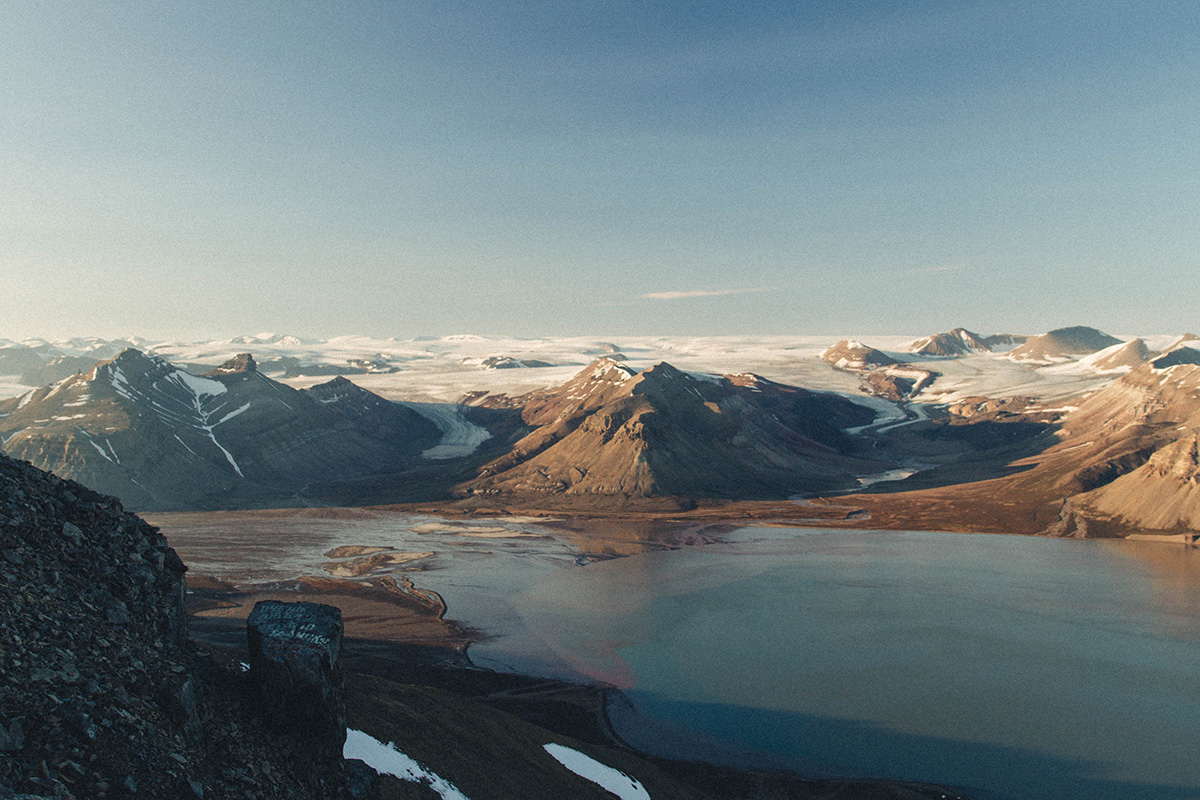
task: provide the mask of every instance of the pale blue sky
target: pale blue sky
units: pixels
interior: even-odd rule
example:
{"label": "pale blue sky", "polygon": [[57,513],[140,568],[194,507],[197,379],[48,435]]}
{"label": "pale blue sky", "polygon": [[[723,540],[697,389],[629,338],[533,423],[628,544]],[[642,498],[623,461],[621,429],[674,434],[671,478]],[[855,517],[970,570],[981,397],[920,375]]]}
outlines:
{"label": "pale blue sky", "polygon": [[1122,332],[1170,332],[1200,327],[1200,8],[1195,2],[909,2],[639,3],[256,2],[249,3],[13,2],[0,13],[0,337],[73,334],[211,336],[271,329],[318,336],[350,332],[403,336],[467,332],[523,335],[932,332],[961,324],[985,332],[1086,324]]}

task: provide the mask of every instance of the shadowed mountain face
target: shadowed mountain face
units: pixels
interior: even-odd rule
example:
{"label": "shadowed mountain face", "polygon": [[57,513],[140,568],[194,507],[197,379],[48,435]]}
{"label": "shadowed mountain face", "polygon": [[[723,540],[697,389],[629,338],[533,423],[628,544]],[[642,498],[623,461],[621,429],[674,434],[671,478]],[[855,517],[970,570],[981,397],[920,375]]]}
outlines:
{"label": "shadowed mountain face", "polygon": [[809,392],[747,375],[725,378],[685,373],[664,362],[639,374],[610,359],[600,359],[558,388],[523,397],[523,420],[534,430],[517,442],[511,452],[485,465],[478,478],[459,487],[462,494],[605,499],[609,502],[656,496],[729,497],[776,497],[803,491],[822,491],[854,484],[852,476],[883,466],[849,454],[854,447],[839,428],[870,423],[873,413],[839,396]]}
{"label": "shadowed mountain face", "polygon": [[338,480],[403,469],[441,437],[434,425],[411,410],[388,402],[343,380],[302,392],[275,382],[258,373],[252,357],[241,355],[200,378],[161,360],[130,349],[107,362],[55,384],[0,403],[0,433],[6,453],[118,497],[131,506],[144,509],[216,508],[289,496],[311,482]]}
{"label": "shadowed mountain face", "polygon": [[1158,369],[1167,369],[1173,366],[1188,365],[1200,365],[1200,349],[1182,344],[1177,344],[1165,353],[1152,360],[1152,366]]}

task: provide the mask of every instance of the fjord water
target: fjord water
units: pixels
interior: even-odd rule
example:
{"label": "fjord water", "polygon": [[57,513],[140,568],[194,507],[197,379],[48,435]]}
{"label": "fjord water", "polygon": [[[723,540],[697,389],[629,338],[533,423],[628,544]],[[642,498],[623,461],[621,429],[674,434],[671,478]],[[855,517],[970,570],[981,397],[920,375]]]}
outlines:
{"label": "fjord water", "polygon": [[652,552],[543,574],[537,582],[507,600],[527,630],[471,648],[475,658],[539,669],[520,654],[535,641],[580,671],[625,689],[611,710],[617,731],[636,747],[665,755],[785,765],[813,773],[886,777],[953,784],[984,798],[1200,798],[1200,582],[1200,552],[1180,546],[994,536],[747,528],[708,548]]}
{"label": "fjord water", "polygon": [[[517,517],[458,523],[374,509],[152,516],[194,572],[241,581],[285,580],[300,574],[320,574],[329,548],[349,543],[437,553],[409,568],[414,583],[443,594],[451,617],[490,635],[470,648],[471,658],[482,665],[556,677],[591,676],[622,688],[608,706],[616,729],[631,743],[652,753],[743,764],[769,764],[829,775],[884,777],[955,784],[979,799],[1119,798],[1181,800],[1200,797],[1200,550],[1177,545],[1108,541],[1067,541],[1007,536],[743,527],[702,546],[674,550],[648,549],[609,522],[595,521],[569,535]],[[612,548],[635,554],[596,562],[580,554]],[[513,538],[471,538],[498,526],[512,531]]]}

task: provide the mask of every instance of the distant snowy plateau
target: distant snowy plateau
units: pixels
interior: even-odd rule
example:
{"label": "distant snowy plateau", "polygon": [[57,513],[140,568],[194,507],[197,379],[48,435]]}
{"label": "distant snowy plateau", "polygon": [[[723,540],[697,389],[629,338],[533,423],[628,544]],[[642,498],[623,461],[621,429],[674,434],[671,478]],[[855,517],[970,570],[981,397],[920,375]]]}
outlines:
{"label": "distant snowy plateau", "polygon": [[1079,510],[1173,531],[1200,521],[1200,493],[1193,484],[1200,419],[1200,339],[1191,334],[1117,336],[1078,325],[1035,335],[980,334],[961,328],[927,336],[782,336],[505,338],[467,335],[402,340],[349,336],[317,341],[272,333],[201,342],[131,339],[0,340],[0,450],[120,498],[133,508],[166,510],[455,500],[513,507],[580,507],[650,498],[741,500],[837,495],[871,486],[872,492],[977,485],[987,498],[1024,473],[1031,487],[1012,486],[1037,500],[1029,525],[1084,531]]}
{"label": "distant snowy plateau", "polygon": [[[638,370],[666,361],[680,369],[713,374],[755,373],[776,381],[818,390],[860,393],[859,376],[821,362],[820,355],[840,338],[864,342],[899,361],[937,371],[942,376],[913,401],[948,404],[964,397],[1027,395],[1048,399],[1075,394],[1108,383],[1114,373],[1073,364],[1077,359],[1036,362],[1009,359],[1006,352],[973,352],[953,358],[913,354],[909,348],[921,339],[912,335],[647,337],[597,338],[512,338],[469,335],[408,339],[343,336],[321,340],[269,333],[220,340],[189,342],[140,339],[0,340],[0,400],[69,376],[132,346],[199,375],[242,352],[252,352],[263,374],[299,389],[342,375],[382,397],[397,401],[455,403],[471,392],[519,394],[560,384],[600,356],[614,357]],[[1164,350],[1180,338],[1179,334],[1140,336],[1151,350]]]}

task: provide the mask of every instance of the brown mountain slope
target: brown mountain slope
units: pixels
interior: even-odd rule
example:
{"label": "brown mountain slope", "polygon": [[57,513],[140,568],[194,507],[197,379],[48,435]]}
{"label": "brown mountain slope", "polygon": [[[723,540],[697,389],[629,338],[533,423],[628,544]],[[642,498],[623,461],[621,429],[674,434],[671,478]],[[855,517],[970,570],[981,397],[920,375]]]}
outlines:
{"label": "brown mountain slope", "polygon": [[910,352],[921,355],[950,356],[961,355],[977,352],[990,352],[991,348],[986,342],[986,338],[964,328],[959,327],[951,331],[924,337],[913,342],[909,348]]}
{"label": "brown mountain slope", "polygon": [[861,503],[881,526],[951,527],[1068,536],[1119,536],[1138,531],[1176,531],[1200,526],[1200,490],[1196,468],[1196,438],[1200,433],[1200,364],[1182,363],[1157,369],[1151,361],[1085,398],[1061,420],[1041,453],[1004,462],[1014,473],[1002,477],[889,495],[846,497],[845,502]]}
{"label": "brown mountain slope", "polygon": [[824,351],[820,356],[822,360],[839,368],[854,370],[869,369],[875,367],[896,365],[898,361],[879,350],[854,340],[841,340]]}
{"label": "brown mountain slope", "polygon": [[534,429],[516,444],[511,452],[483,467],[478,478],[457,488],[460,494],[553,498],[556,502],[603,501],[609,504],[656,496],[719,497],[776,497],[802,491],[823,491],[855,484],[852,475],[881,470],[880,463],[851,455],[855,445],[838,427],[868,423],[874,414],[843,398],[775,384],[750,375],[734,379],[688,374],[664,363],[638,374],[609,359],[600,359],[560,387],[524,398],[523,420]]}
{"label": "brown mountain slope", "polygon": [[1100,371],[1117,371],[1135,368],[1150,359],[1151,352],[1142,339],[1136,338],[1127,342],[1109,347],[1094,354],[1087,359],[1089,365]]}
{"label": "brown mountain slope", "polygon": [[1081,508],[1125,523],[1138,529],[1200,531],[1200,437],[1194,434],[1156,450],[1146,464],[1102,487],[1079,497],[1077,503]]}
{"label": "brown mountain slope", "polygon": [[1200,363],[1182,362],[1160,368],[1145,366],[1126,376],[1143,389],[1144,396],[1137,399],[1135,407],[1136,420],[1129,428],[1135,432],[1146,431],[1138,439],[1142,446],[1139,452],[1151,451],[1143,464],[1074,499],[1074,506],[1114,523],[1121,528],[1160,530],[1200,530],[1200,459],[1197,452],[1200,429]]}
{"label": "brown mountain slope", "polygon": [[1067,359],[1074,356],[1087,355],[1120,343],[1120,340],[1093,328],[1082,326],[1074,326],[1054,330],[1038,336],[1031,337],[1024,343],[1012,350],[1009,355],[1013,360],[1042,361],[1048,362]]}

